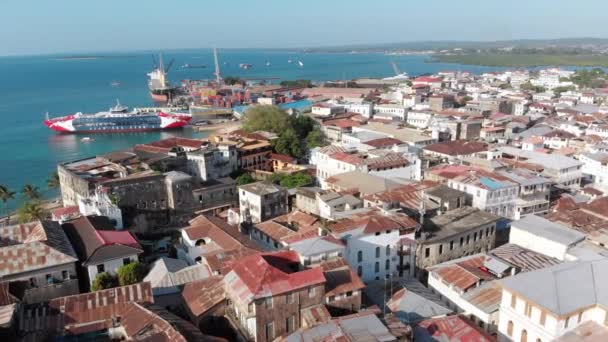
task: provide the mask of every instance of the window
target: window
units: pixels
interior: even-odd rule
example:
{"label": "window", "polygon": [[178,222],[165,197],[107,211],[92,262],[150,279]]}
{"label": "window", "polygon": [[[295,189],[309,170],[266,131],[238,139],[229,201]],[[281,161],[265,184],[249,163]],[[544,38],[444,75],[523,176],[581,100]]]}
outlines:
{"label": "window", "polygon": [[443,251],[443,246],[441,243],[439,246],[439,254],[441,255]]}
{"label": "window", "polygon": [[540,322],[541,325],[544,326],[546,321],[546,313],[543,309],[543,311],[541,311]]}
{"label": "window", "polygon": [[359,277],[362,277],[363,273],[362,266],[358,266],[357,269],[357,273]]}
{"label": "window", "polygon": [[579,312],[577,320],[577,323],[580,323],[582,319],[583,312]]}
{"label": "window", "polygon": [[331,296],[328,298],[328,302],[332,302],[335,301],[335,296]]}
{"label": "window", "polygon": [[464,237],[461,237],[460,240],[460,246],[462,247],[464,243]]}
{"label": "window", "polygon": [[386,248],[386,256],[390,256],[391,250],[391,249],[390,245],[387,245]]}
{"label": "window", "polygon": [[358,251],[357,254],[357,258],[358,262],[362,262],[363,257],[362,256],[362,251]]}
{"label": "window", "polygon": [[308,294],[309,298],[311,298],[315,296],[315,288],[313,287],[309,287],[308,290]]}
{"label": "window", "polygon": [[470,242],[470,237],[468,234],[466,237],[466,244],[469,244]]}
{"label": "window", "polygon": [[514,310],[516,307],[516,297],[513,293],[511,296],[511,306]]}
{"label": "window", "polygon": [[427,259],[430,255],[430,248],[426,248],[425,251],[425,257],[427,257]]}
{"label": "window", "polygon": [[521,336],[520,341],[523,342],[527,342],[527,330],[523,329],[521,333]]}
{"label": "window", "polygon": [[286,320],[286,328],[288,333],[293,331],[295,328],[295,315],[290,315]]}
{"label": "window", "polygon": [[267,309],[271,309],[273,306],[273,302],[272,297],[269,297],[265,299],[265,306]]}
{"label": "window", "polygon": [[271,322],[267,324],[266,325],[266,339],[269,340],[269,341],[274,339],[274,324],[275,323]]}
{"label": "window", "polygon": [[525,314],[527,317],[531,317],[532,309],[532,305],[530,303],[526,302],[525,305]]}
{"label": "window", "polygon": [[380,270],[379,262],[375,262],[375,271],[377,274]]}
{"label": "window", "polygon": [[131,261],[131,259],[129,258],[123,258],[123,265],[128,265]]}
{"label": "window", "polygon": [[376,257],[377,258],[381,257],[380,256],[380,247],[376,247],[375,251]]}
{"label": "window", "polygon": [[69,279],[69,271],[65,270],[63,271],[62,272],[62,279]]}
{"label": "window", "polygon": [[292,292],[287,295],[287,302],[288,304],[292,304],[295,303],[295,293]]}
{"label": "window", "polygon": [[507,331],[507,335],[511,337],[512,337],[513,333],[513,323],[514,322],[510,321],[508,323]]}
{"label": "window", "polygon": [[105,272],[105,266],[104,264],[100,264],[98,265],[97,266],[97,273],[101,273]]}
{"label": "window", "polygon": [[346,294],[346,297],[350,297],[354,294],[353,293],[352,291],[348,291]]}
{"label": "window", "polygon": [[450,250],[453,250],[454,246],[454,241],[450,241]]}
{"label": "window", "polygon": [[254,308],[254,305],[252,301],[250,304],[249,302],[248,308],[248,312],[251,312],[249,313],[253,312]]}
{"label": "window", "polygon": [[473,241],[477,241],[477,232],[474,233]]}
{"label": "window", "polygon": [[565,326],[563,326],[567,329],[569,325],[569,321],[570,317],[567,317],[565,321]]}

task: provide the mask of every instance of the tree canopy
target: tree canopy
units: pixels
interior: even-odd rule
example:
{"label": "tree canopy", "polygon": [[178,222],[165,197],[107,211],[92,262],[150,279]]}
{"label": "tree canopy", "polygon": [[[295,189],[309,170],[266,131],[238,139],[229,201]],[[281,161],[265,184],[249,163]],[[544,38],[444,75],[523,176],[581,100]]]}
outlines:
{"label": "tree canopy", "polygon": [[40,201],[34,200],[26,203],[21,207],[17,211],[17,216],[20,222],[24,223],[42,219],[47,215]]}
{"label": "tree canopy", "polygon": [[139,262],[132,262],[125,265],[119,267],[117,271],[118,279],[120,286],[124,286],[134,284],[142,281],[147,273],[147,267]]}
{"label": "tree canopy", "polygon": [[598,68],[592,69],[582,69],[578,70],[575,74],[570,77],[570,81],[582,88],[600,88],[606,86],[606,81],[607,75],[602,69]]}
{"label": "tree canopy", "polygon": [[248,173],[243,173],[236,178],[236,181],[237,185],[244,185],[255,182],[255,179]]}
{"label": "tree canopy", "polygon": [[30,184],[25,184],[22,189],[21,192],[25,197],[31,200],[36,200],[41,198],[41,194],[38,187],[34,185]]}
{"label": "tree canopy", "polygon": [[312,183],[312,178],[308,174],[302,173],[297,173],[290,175],[286,176],[281,179],[280,184],[283,187],[290,188],[294,188],[303,186],[308,185]]}
{"label": "tree canopy", "polygon": [[57,171],[55,171],[50,174],[49,179],[47,179],[47,187],[50,189],[55,189],[59,187],[60,185],[60,181],[59,176]]}
{"label": "tree canopy", "polygon": [[306,137],[306,143],[308,148],[313,148],[321,146],[325,146],[327,145],[327,141],[325,135],[320,130],[316,129],[311,131],[310,131]]}
{"label": "tree canopy", "polygon": [[275,148],[276,152],[292,156],[296,158],[301,158],[304,154],[304,150],[300,139],[293,128],[287,128],[279,137],[275,144]]}
{"label": "tree canopy", "polygon": [[243,79],[242,81],[239,77],[230,76],[226,76],[228,77],[224,77],[223,80],[224,84],[228,85],[232,85],[241,84],[243,83]]}
{"label": "tree canopy", "polygon": [[280,84],[283,87],[305,87],[309,88],[313,87],[312,81],[303,79],[298,79],[300,80],[289,80],[281,81]]}
{"label": "tree canopy", "polygon": [[119,285],[118,281],[116,277],[106,272],[101,272],[103,273],[99,273],[93,281],[91,288],[92,291],[97,291],[111,288],[116,287]]}
{"label": "tree canopy", "polygon": [[272,133],[280,134],[291,126],[289,114],[277,106],[267,105],[259,105],[248,109],[245,113],[242,126],[247,131],[251,132],[260,130],[274,132]]}

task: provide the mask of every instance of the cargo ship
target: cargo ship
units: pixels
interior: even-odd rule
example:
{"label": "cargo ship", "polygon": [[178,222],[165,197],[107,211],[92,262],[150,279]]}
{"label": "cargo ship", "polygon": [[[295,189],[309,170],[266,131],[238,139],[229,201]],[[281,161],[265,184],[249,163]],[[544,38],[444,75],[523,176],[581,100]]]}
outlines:
{"label": "cargo ship", "polygon": [[174,60],[171,60],[167,66],[164,66],[162,54],[160,54],[158,64],[155,60],[155,69],[146,75],[149,77],[148,84],[150,95],[153,101],[163,103],[168,102],[180,93],[180,88],[171,85],[167,80],[167,74],[173,64]]}
{"label": "cargo ship", "polygon": [[113,107],[108,111],[91,114],[78,113],[62,117],[52,118],[48,118],[48,113],[44,122],[47,127],[57,132],[64,133],[103,133],[136,132],[174,129],[186,126],[192,118],[191,114],[187,113],[176,113],[161,111],[141,111],[137,109],[130,111],[128,107],[122,106],[117,101],[117,105]]}

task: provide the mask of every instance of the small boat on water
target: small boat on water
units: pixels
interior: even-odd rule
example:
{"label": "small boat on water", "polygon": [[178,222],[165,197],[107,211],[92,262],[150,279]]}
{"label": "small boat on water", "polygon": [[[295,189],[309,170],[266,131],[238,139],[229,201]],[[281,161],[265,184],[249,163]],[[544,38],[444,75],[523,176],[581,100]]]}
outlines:
{"label": "small boat on water", "polygon": [[253,66],[250,64],[243,63],[239,64],[239,67],[242,69],[246,70],[251,68]]}
{"label": "small boat on water", "polygon": [[116,81],[112,81],[110,84],[111,87],[116,87],[120,86],[120,82]]}
{"label": "small boat on water", "polygon": [[199,69],[206,68],[206,65],[201,65],[191,64],[185,63],[187,64],[184,64],[179,68],[184,69]]}
{"label": "small boat on water", "polygon": [[89,137],[84,137],[80,140],[83,142],[92,142],[95,140]]}
{"label": "small boat on water", "polygon": [[288,59],[288,63],[292,63],[293,62],[292,59]]}
{"label": "small boat on water", "polygon": [[298,64],[301,68],[302,67],[304,66],[304,63],[300,60],[299,59]]}
{"label": "small boat on water", "polygon": [[266,66],[271,66],[271,65],[270,61],[266,61]]}

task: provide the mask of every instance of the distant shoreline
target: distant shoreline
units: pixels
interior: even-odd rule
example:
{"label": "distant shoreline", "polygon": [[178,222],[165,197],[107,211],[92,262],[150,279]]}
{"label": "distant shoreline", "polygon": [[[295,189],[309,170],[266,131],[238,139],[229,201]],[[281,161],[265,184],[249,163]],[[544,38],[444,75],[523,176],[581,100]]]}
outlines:
{"label": "distant shoreline", "polygon": [[71,56],[57,57],[51,59],[60,61],[69,60],[88,60],[109,59],[116,59],[129,58],[133,58],[136,56],[128,55],[109,56],[105,55],[94,56],[96,55],[91,56],[87,56],[73,55],[75,56]]}
{"label": "distant shoreline", "polygon": [[548,54],[501,54],[479,53],[477,54],[471,54],[433,55],[430,62],[441,63],[450,63],[468,65],[473,65],[495,67],[531,67],[554,66],[598,67],[608,67],[608,55],[570,55]]}

